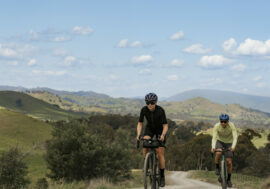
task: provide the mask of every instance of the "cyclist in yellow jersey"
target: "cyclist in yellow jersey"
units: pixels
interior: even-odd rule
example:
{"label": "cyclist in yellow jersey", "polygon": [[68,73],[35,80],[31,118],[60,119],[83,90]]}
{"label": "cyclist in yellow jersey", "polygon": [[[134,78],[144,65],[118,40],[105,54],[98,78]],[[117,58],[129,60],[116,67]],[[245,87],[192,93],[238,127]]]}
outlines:
{"label": "cyclist in yellow jersey", "polygon": [[[220,122],[215,124],[213,132],[212,143],[212,153],[214,153],[216,149],[217,150],[222,150],[222,148],[228,149],[231,150],[225,153],[225,157],[227,162],[228,177],[227,182],[228,187],[232,187],[231,179],[232,169],[232,161],[233,153],[235,149],[237,141],[237,132],[235,127],[233,123],[229,121],[229,116],[226,114],[222,114],[219,116]],[[219,163],[222,153],[217,151],[215,159],[216,167],[216,174],[219,175]]]}

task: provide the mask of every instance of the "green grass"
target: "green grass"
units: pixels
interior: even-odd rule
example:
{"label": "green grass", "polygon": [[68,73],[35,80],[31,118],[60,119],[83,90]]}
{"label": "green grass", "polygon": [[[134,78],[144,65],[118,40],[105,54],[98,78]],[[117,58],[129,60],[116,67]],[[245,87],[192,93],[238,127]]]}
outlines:
{"label": "green grass", "polygon": [[[233,185],[233,187],[235,187],[239,189],[259,189],[263,182],[264,183],[266,179],[250,176],[239,174],[238,174],[233,173],[231,178]],[[203,181],[220,185],[220,184],[217,180],[218,178],[213,171],[189,171],[190,177],[194,179],[197,179]]]}
{"label": "green grass", "polygon": [[[34,119],[21,113],[1,108],[0,111],[0,136],[1,140],[0,145],[0,152],[7,151],[11,148],[17,147],[22,153],[24,153],[30,150],[29,155],[25,157],[25,161],[27,164],[29,169],[28,170],[29,173],[28,176],[33,183],[39,178],[44,177],[47,171],[46,165],[43,156],[45,152],[44,146],[44,142],[50,138],[52,129],[51,125],[39,120]],[[33,149],[34,145],[38,148]]]}
{"label": "green grass", "polygon": [[30,116],[41,119],[46,120],[67,120],[73,118],[77,118],[89,116],[87,114],[83,113],[69,111],[61,109],[58,106],[50,104],[44,101],[35,98],[31,96],[24,93],[11,91],[0,91],[0,106],[19,112],[30,115]]}

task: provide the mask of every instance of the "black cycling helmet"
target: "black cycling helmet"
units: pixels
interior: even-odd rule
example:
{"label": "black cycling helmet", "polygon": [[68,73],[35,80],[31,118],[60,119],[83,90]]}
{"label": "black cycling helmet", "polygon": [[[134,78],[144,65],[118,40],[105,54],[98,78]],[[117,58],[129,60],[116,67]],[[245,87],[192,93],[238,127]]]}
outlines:
{"label": "black cycling helmet", "polygon": [[229,115],[225,114],[221,114],[219,117],[220,121],[229,121]]}
{"label": "black cycling helmet", "polygon": [[158,100],[158,96],[154,93],[148,93],[145,97],[145,102],[153,101],[157,101]]}

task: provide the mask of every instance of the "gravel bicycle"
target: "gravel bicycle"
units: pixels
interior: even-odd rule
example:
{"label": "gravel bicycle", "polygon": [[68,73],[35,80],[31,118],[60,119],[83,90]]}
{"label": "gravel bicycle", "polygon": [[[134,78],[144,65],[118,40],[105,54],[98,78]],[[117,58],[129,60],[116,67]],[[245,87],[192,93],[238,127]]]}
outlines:
{"label": "gravel bicycle", "polygon": [[[225,156],[226,151],[227,152],[231,150],[223,148],[222,150],[215,150],[215,152],[222,152],[222,154],[220,162],[219,161],[220,172],[218,180],[221,184],[222,189],[227,189],[227,181],[228,175],[227,168],[227,164]],[[213,154],[212,152],[212,156],[213,158]]]}
{"label": "gravel bicycle", "polygon": [[[157,154],[156,149],[162,145],[162,142],[157,139],[143,139],[141,138],[139,139],[143,141],[143,147],[145,148],[149,148],[149,150],[145,157],[143,170],[144,180],[144,189],[150,188],[153,189],[159,189],[160,185],[160,172]],[[140,145],[140,141],[137,141],[137,147],[138,149]]]}

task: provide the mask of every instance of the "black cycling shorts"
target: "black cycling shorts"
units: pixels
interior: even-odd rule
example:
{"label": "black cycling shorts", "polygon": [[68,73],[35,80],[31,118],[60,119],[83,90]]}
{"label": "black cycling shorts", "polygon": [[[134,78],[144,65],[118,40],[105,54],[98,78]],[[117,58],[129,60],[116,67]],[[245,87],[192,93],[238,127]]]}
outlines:
{"label": "black cycling shorts", "polygon": [[[232,147],[232,143],[225,143],[218,140],[217,139],[216,145],[216,149],[224,149],[222,148],[227,149],[228,149]],[[225,158],[233,158],[233,152],[229,151],[225,152]]]}

